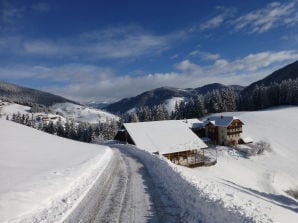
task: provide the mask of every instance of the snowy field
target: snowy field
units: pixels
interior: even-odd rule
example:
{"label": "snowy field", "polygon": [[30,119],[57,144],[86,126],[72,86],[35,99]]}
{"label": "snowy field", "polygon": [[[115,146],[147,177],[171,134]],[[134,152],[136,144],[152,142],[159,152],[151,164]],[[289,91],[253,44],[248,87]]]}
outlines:
{"label": "snowy field", "polygon": [[63,114],[65,118],[72,119],[75,121],[89,122],[90,123],[106,122],[110,120],[117,120],[120,118],[110,113],[97,109],[83,106],[70,103],[57,103],[52,106],[52,109]]}
{"label": "snowy field", "polygon": [[55,222],[60,220],[70,213],[93,185],[96,180],[107,166],[113,154],[112,150],[107,147],[103,146],[82,143],[47,134],[34,129],[5,120],[0,120],[0,131],[1,135],[0,144],[0,154],[0,222]]}
{"label": "snowy field", "polygon": [[298,190],[298,107],[280,107],[274,109],[262,111],[250,112],[235,112],[226,114],[238,116],[244,123],[243,134],[252,137],[255,141],[264,140],[270,143],[273,151],[248,158],[243,157],[235,150],[225,147],[218,147],[218,162],[215,166],[209,167],[191,169],[182,167],[177,167],[178,171],[189,181],[194,183],[199,190],[215,201],[222,201],[224,205],[227,209],[237,209],[245,215],[251,217],[257,222],[281,222],[294,223],[298,222],[298,201],[288,195],[285,191],[292,189]]}

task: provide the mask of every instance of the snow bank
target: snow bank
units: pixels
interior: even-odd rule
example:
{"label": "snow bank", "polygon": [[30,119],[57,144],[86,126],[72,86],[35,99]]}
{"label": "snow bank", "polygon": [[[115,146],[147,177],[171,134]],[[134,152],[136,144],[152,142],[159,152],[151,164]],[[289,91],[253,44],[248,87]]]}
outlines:
{"label": "snow bank", "polygon": [[246,212],[236,207],[225,207],[222,200],[213,198],[211,193],[206,194],[197,187],[197,185],[185,178],[177,168],[178,167],[164,158],[153,155],[145,151],[137,149],[136,147],[129,145],[113,145],[116,147],[130,152],[140,159],[147,168],[153,179],[156,179],[155,183],[158,187],[162,187],[166,194],[178,205],[182,212],[180,214],[184,222],[199,222],[218,223],[227,222],[231,223],[246,222],[254,222],[253,216],[248,216]]}
{"label": "snow bank", "polygon": [[80,201],[93,185],[96,180],[110,162],[113,153],[110,148],[103,146],[82,143],[62,138],[47,134],[28,127],[4,120],[0,120],[0,131],[1,135],[0,148],[0,222],[51,222],[58,221],[76,207]]}

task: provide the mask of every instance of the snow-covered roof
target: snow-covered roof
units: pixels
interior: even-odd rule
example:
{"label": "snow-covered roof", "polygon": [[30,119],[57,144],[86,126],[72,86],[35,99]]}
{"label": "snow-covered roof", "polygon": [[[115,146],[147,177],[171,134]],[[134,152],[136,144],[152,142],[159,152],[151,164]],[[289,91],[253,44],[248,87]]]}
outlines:
{"label": "snow-covered roof", "polygon": [[206,124],[211,123],[216,126],[225,127],[229,126],[233,120],[241,120],[237,117],[233,116],[212,116],[208,118],[204,121],[204,125],[208,125]]}
{"label": "snow-covered roof", "polygon": [[203,126],[203,122],[196,118],[192,118],[194,119],[189,119],[179,120],[185,123],[190,127],[188,128],[199,128]]}
{"label": "snow-covered roof", "polygon": [[197,136],[190,130],[188,126],[180,120],[167,120],[165,121],[139,122],[135,123],[124,123],[124,126],[136,145],[138,147],[152,153],[157,152],[164,154],[195,149],[207,148],[207,145]]}

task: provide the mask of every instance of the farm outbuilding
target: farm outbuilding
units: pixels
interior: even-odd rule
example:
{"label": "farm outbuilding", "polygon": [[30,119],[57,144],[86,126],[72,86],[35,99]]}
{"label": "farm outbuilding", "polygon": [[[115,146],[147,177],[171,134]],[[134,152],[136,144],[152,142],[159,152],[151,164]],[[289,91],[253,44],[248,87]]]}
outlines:
{"label": "farm outbuilding", "polygon": [[203,154],[203,149],[206,149],[208,146],[190,129],[188,124],[180,120],[165,120],[163,121],[140,122],[132,123],[124,123],[118,132],[115,138],[117,140],[136,145],[139,148],[155,154],[160,154],[166,157],[175,163],[186,166],[191,167],[202,165],[204,165],[205,158]]}

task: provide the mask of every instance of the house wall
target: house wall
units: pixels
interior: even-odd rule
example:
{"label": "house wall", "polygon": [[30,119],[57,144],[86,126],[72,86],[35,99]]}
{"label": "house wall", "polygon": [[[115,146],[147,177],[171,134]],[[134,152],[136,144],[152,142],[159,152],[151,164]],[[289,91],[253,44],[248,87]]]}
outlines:
{"label": "house wall", "polygon": [[119,140],[119,141],[134,145],[135,145],[135,144],[131,137],[128,133],[127,131],[118,131],[115,137],[114,136],[114,140]]}
{"label": "house wall", "polygon": [[242,127],[243,123],[239,120],[234,120],[227,128],[227,141],[226,143],[230,145],[237,144],[238,144],[239,140],[240,140],[242,131]]}
{"label": "house wall", "polygon": [[217,127],[212,125],[213,124],[208,124],[205,128],[205,135],[209,138],[210,138],[211,141],[217,144],[219,143],[219,138],[218,140],[219,135],[218,133],[218,129]]}
{"label": "house wall", "polygon": [[206,135],[215,143],[221,145],[233,145],[238,144],[239,139],[241,138],[242,128],[243,123],[239,120],[234,120],[228,127],[214,126],[212,124],[208,124],[206,127],[205,132],[206,130]]}
{"label": "house wall", "polygon": [[222,145],[226,145],[227,141],[227,128],[225,127],[217,127],[218,129],[218,144]]}
{"label": "house wall", "polygon": [[201,137],[205,137],[206,136],[205,129],[206,128],[193,128],[191,129],[197,136]]}

